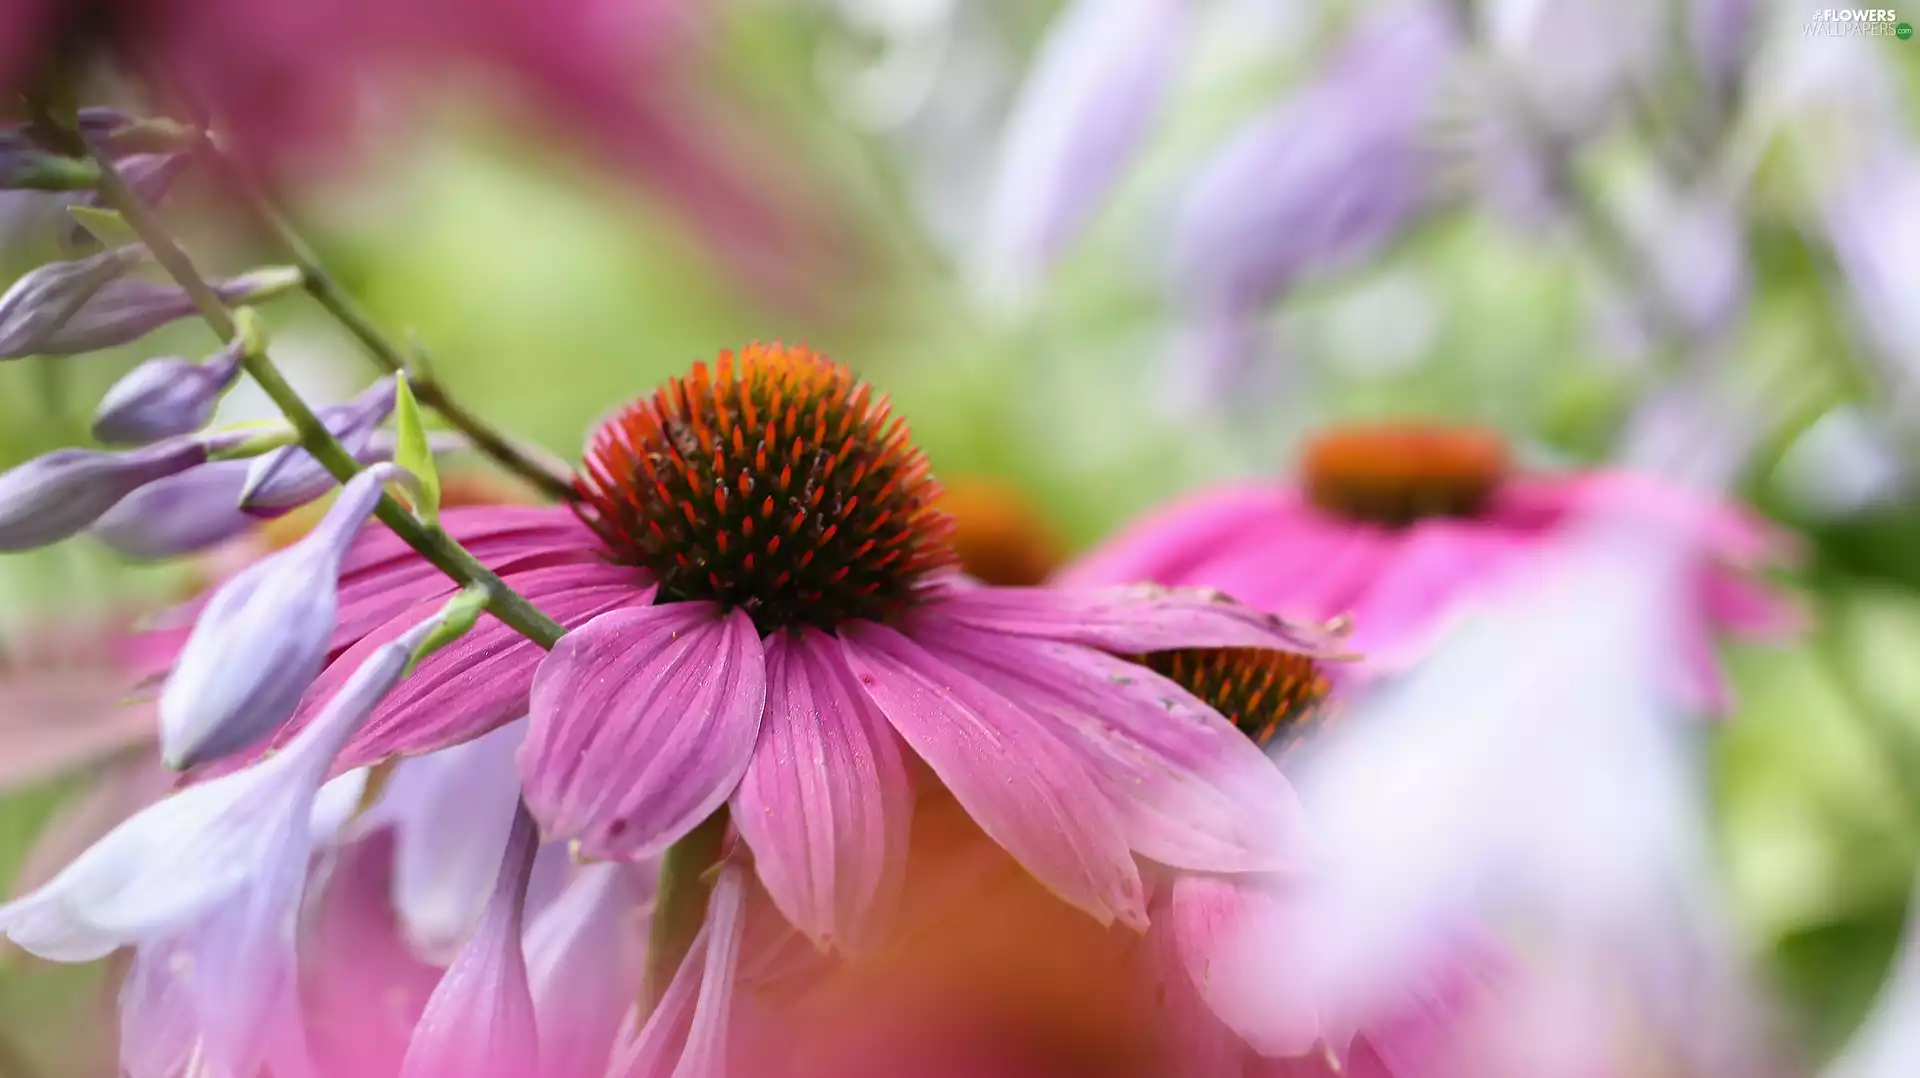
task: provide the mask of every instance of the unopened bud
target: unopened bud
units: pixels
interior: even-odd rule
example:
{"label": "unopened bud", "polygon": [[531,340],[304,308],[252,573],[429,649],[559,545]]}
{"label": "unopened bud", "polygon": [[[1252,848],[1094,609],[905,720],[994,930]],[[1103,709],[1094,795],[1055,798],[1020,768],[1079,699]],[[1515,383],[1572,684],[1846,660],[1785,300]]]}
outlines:
{"label": "unopened bud", "polygon": [[192,441],[174,441],[126,454],[68,448],[43,455],[0,475],[0,551],[21,551],[49,545],[85,529],[137,488],[205,462],[207,447]]}
{"label": "unopened bud", "polygon": [[237,339],[201,365],[176,358],[154,359],[141,364],[117,382],[104,397],[93,421],[93,435],[99,442],[110,444],[145,444],[198,430],[208,421],[222,394],[235,382],[241,369],[243,348]]}
{"label": "unopened bud", "polygon": [[199,617],[161,694],[160,705],[162,756],[171,768],[185,768],[238,751],[264,738],[291,715],[323,666],[337,617],[337,580],[340,561],[382,496],[383,485],[402,474],[395,466],[382,464],[357,474],[345,487],[320,524],[302,540],[244,570],[219,588]]}
{"label": "unopened bud", "polygon": [[[243,509],[262,515],[273,515],[317,499],[333,487],[334,479],[306,450],[296,446],[270,452],[255,459],[240,501]],[[320,420],[349,453],[357,456],[368,449],[375,431],[394,408],[394,379],[385,378],[346,403],[319,411]]]}

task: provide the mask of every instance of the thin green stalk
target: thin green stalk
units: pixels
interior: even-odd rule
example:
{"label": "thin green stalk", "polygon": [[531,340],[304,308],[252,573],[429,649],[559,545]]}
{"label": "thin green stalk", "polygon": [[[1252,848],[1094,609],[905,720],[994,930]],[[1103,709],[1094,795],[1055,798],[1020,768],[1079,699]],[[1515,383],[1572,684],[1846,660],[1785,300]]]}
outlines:
{"label": "thin green stalk", "polygon": [[[437,568],[462,585],[479,585],[489,593],[488,609],[504,623],[544,648],[551,648],[566,630],[512,589],[439,528],[422,524],[390,496],[383,496],[375,512],[379,519]],[[128,185],[102,153],[92,154],[99,171],[99,191],[108,205],[118,211],[171,278],[188,294],[202,318],[225,343],[239,333],[234,317],[160,221]],[[247,371],[292,424],[304,448],[337,479],[344,483],[360,470],[357,463],[280,374],[265,348],[250,349],[243,362]]]}
{"label": "thin green stalk", "polygon": [[642,1014],[652,1012],[686,956],[704,919],[712,882],[708,873],[719,860],[729,815],[723,807],[669,848],[662,861],[645,962],[641,1004]]}
{"label": "thin green stalk", "polygon": [[570,501],[579,497],[568,476],[547,465],[455,401],[424,364],[411,361],[407,351],[394,342],[326,268],[310,245],[239,169],[232,166],[219,149],[209,144],[208,150],[226,182],[239,189],[256,222],[272,242],[282,248],[289,262],[301,271],[303,286],[312,298],[356,338],[376,364],[391,374],[406,372],[417,401],[441,415],[450,426],[464,434],[474,447],[557,501]]}

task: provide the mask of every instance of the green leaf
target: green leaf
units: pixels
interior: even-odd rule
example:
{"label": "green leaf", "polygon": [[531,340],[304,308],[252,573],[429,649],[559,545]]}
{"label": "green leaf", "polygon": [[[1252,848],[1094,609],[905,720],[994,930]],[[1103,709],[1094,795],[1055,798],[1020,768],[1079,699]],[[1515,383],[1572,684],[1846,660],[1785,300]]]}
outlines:
{"label": "green leaf", "polygon": [[68,208],[68,212],[79,225],[108,248],[115,248],[140,245],[141,240],[118,211],[93,206],[75,205]]}
{"label": "green leaf", "polygon": [[447,602],[440,612],[441,622],[411,656],[406,672],[410,674],[419,663],[436,651],[459,638],[472,629],[489,602],[489,592],[478,584],[466,587]]}
{"label": "green leaf", "polygon": [[437,524],[440,501],[440,483],[420,409],[406,376],[403,372],[396,380],[396,404],[395,413],[398,441],[394,459],[396,464],[416,477],[419,489],[414,512],[428,525]]}

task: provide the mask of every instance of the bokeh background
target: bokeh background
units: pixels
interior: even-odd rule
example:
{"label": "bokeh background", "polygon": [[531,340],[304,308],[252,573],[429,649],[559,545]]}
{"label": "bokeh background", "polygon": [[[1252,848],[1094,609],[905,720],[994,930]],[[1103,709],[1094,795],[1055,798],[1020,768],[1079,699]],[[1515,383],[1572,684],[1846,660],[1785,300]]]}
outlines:
{"label": "bokeh background", "polygon": [[[350,145],[294,169],[287,198],[321,254],[384,324],[423,343],[440,377],[474,410],[570,460],[595,417],[699,359],[756,338],[806,342],[853,366],[891,395],[944,480],[992,483],[1064,549],[1083,548],[1155,502],[1213,478],[1288,475],[1293,447],[1315,427],[1352,418],[1417,415],[1492,425],[1537,467],[1574,469],[1610,459],[1633,408],[1675,384],[1707,375],[1745,389],[1754,448],[1737,494],[1806,537],[1807,558],[1790,583],[1804,592],[1815,628],[1789,647],[1727,651],[1741,705],[1712,731],[1719,855],[1747,933],[1818,1046],[1839,1043],[1881,981],[1901,926],[1920,848],[1920,508],[1909,478],[1920,443],[1910,408],[1920,305],[1920,181],[1852,186],[1920,120],[1920,40],[1807,35],[1810,5],[1662,2],[1473,5],[1485,36],[1469,72],[1414,91],[1389,84],[1300,137],[1307,153],[1367,115],[1417,109],[1432,206],[1387,237],[1312,259],[1252,303],[1250,344],[1226,356],[1196,357],[1173,235],[1196,178],[1238,129],[1312,89],[1368,19],[1395,18],[1395,5],[1266,0],[1192,2],[1164,81],[1129,73],[1080,122],[1140,114],[1138,142],[1079,176],[1025,178],[1082,222],[1025,263],[990,249],[1007,195],[1009,132],[1063,7],[1032,0],[730,0],[704,5],[674,37],[673,107],[747,188],[769,194],[784,228],[760,230],[692,186],[676,191],[505,102],[485,77],[405,87],[406,109],[375,110]],[[182,567],[129,566],[84,541],[0,559],[0,624],[10,661],[101,613],[154,607],[193,585]],[[105,1073],[111,1024],[98,969],[45,967],[10,953],[0,971],[0,1075]],[[141,357],[213,350],[205,328],[185,322],[118,354],[0,364],[0,466],[86,439],[98,394]],[[375,372],[320,312],[295,299],[267,310],[283,363],[312,400],[344,400]],[[0,271],[9,279],[66,249],[72,226],[41,194],[0,193]],[[168,209],[210,264],[244,269],[258,249],[221,200],[187,176]],[[38,785],[0,800],[0,881],[82,781]],[[1485,95],[1510,86],[1549,106],[1548,137],[1510,160],[1480,124]],[[1297,183],[1304,220],[1350,212],[1348,184],[1304,180],[1276,161],[1270,184]],[[1649,287],[1712,309],[1677,340],[1636,314]],[[1840,228],[1864,228],[1898,258],[1847,262]],[[244,386],[222,405],[229,419],[267,414]]]}

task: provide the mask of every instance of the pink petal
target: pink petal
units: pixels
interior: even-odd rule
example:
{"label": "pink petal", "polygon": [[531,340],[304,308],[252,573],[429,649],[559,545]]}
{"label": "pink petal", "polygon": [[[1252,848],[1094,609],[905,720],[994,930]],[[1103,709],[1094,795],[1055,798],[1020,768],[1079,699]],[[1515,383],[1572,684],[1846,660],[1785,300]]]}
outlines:
{"label": "pink petal", "polygon": [[[490,547],[516,551],[528,547],[544,548],[570,545],[598,547],[595,535],[566,508],[547,506],[470,506],[449,508],[441,512],[441,528],[471,552]],[[402,538],[384,527],[369,527],[342,561],[342,577],[355,577],[424,561]]]}
{"label": "pink petal", "polygon": [[939,593],[928,609],[942,617],[994,633],[1065,641],[1122,653],[1138,653],[1194,647],[1257,647],[1317,654],[1339,653],[1339,637],[1320,626],[1291,622],[1237,603],[1215,592],[1138,585],[1125,587],[1068,589],[993,587],[949,590]]}
{"label": "pink petal", "polygon": [[768,687],[767,708],[749,766],[733,799],[732,820],[753,852],[760,880],[783,915],[824,949],[835,944],[855,949],[885,933],[904,867],[912,801],[910,782],[893,729],[869,697],[858,689],[836,643],[823,632],[810,628],[778,633],[765,640]]}
{"label": "pink petal", "polygon": [[1331,521],[1311,509],[1301,508],[1220,543],[1212,557],[1181,578],[1163,581],[1172,585],[1218,589],[1248,605],[1292,617],[1323,619],[1349,612],[1354,597],[1366,585],[1374,556],[1384,544],[1373,528]]}
{"label": "pink petal", "polygon": [[[379,708],[353,735],[333,767],[335,774],[397,755],[419,755],[471,740],[526,714],[533,675],[546,654],[539,647],[489,615],[463,637],[427,658],[383,700]],[[505,581],[564,626],[574,628],[607,611],[651,601],[652,592],[633,569],[601,563],[559,566],[516,574]],[[443,604],[432,598],[394,617],[335,658],[307,692],[299,712],[271,739],[273,748],[283,745],[305,727],[365,658],[414,627]],[[203,772],[209,776],[243,766],[249,758],[236,755]]]}
{"label": "pink petal", "polygon": [[1288,511],[1297,500],[1278,485],[1250,484],[1222,487],[1159,509],[1144,519],[1127,526],[1118,535],[1056,575],[1054,583],[1077,587],[1143,582],[1164,583],[1191,583],[1196,570],[1217,556],[1220,545]]}
{"label": "pink petal", "polygon": [[1782,595],[1765,582],[1732,570],[1715,566],[1704,570],[1699,577],[1700,605],[1714,628],[1740,637],[1767,642],[1783,642],[1805,630],[1810,617],[1802,604]]}
{"label": "pink petal", "polygon": [[397,1072],[412,1031],[442,972],[415,957],[403,938],[390,903],[394,858],[393,832],[384,829],[342,849],[311,909],[302,954],[303,986],[308,1034],[322,1075],[389,1075]]}
{"label": "pink petal", "polygon": [[1534,530],[1554,529],[1575,515],[1620,513],[1625,518],[1675,526],[1712,556],[1741,565],[1791,562],[1799,556],[1799,546],[1790,534],[1742,507],[1647,475],[1629,472],[1605,471],[1564,477],[1516,477],[1501,486],[1488,517],[1508,526]]}
{"label": "pink petal", "polygon": [[1465,596],[1500,580],[1503,572],[1526,557],[1529,545],[1505,532],[1468,523],[1429,521],[1414,526],[1382,566],[1368,591],[1352,611],[1355,627],[1353,646],[1372,660],[1392,664],[1417,656],[1448,616],[1459,612],[1458,603]]}
{"label": "pink petal", "polygon": [[986,833],[1056,894],[1106,924],[1116,918],[1134,927],[1145,927],[1143,890],[1120,823],[1081,752],[1027,711],[931,654],[893,629],[856,621],[842,628],[840,636],[848,663],[868,695]]}
{"label": "pink petal", "polygon": [[536,1020],[522,944],[528,883],[537,844],[534,822],[522,812],[515,821],[494,892],[473,934],[433,990],[411,1038],[401,1070],[401,1078],[527,1078],[540,1072]]}
{"label": "pink petal", "polygon": [[1178,949],[1192,982],[1214,1012],[1260,1054],[1289,1057],[1312,1049],[1321,1032],[1313,977],[1304,969],[1286,969],[1276,957],[1292,952],[1305,956],[1305,947],[1289,947],[1290,940],[1306,940],[1303,914],[1258,877],[1183,875],[1175,880],[1167,911]]}
{"label": "pink petal", "polygon": [[735,1000],[735,982],[747,927],[746,900],[747,870],[738,864],[725,863],[714,886],[707,918],[667,989],[632,1041],[617,1049],[608,1078],[726,1078],[727,1039]]}
{"label": "pink petal", "polygon": [[1077,645],[1003,637],[929,619],[915,626],[915,639],[933,653],[1032,712],[1051,720],[1051,729],[1069,740],[1099,775],[1135,853],[1180,868],[1225,872],[1270,871],[1293,866],[1309,838],[1302,810],[1286,779],[1253,743],[1222,716],[1172,682],[1144,667]]}
{"label": "pink petal", "polygon": [[1186,957],[1174,930],[1172,914],[1166,901],[1156,901],[1153,921],[1146,933],[1145,952],[1160,1008],[1170,1074],[1200,1078],[1241,1078],[1248,1053],[1243,1041],[1211,1009],[1188,972]]}
{"label": "pink petal", "polygon": [[550,835],[579,841],[588,857],[627,860],[660,852],[721,806],[735,790],[750,761],[766,702],[766,674],[762,646],[749,615],[707,602],[685,602],[615,611],[596,618],[564,638],[541,664],[532,686],[529,734],[519,756],[527,801]]}

